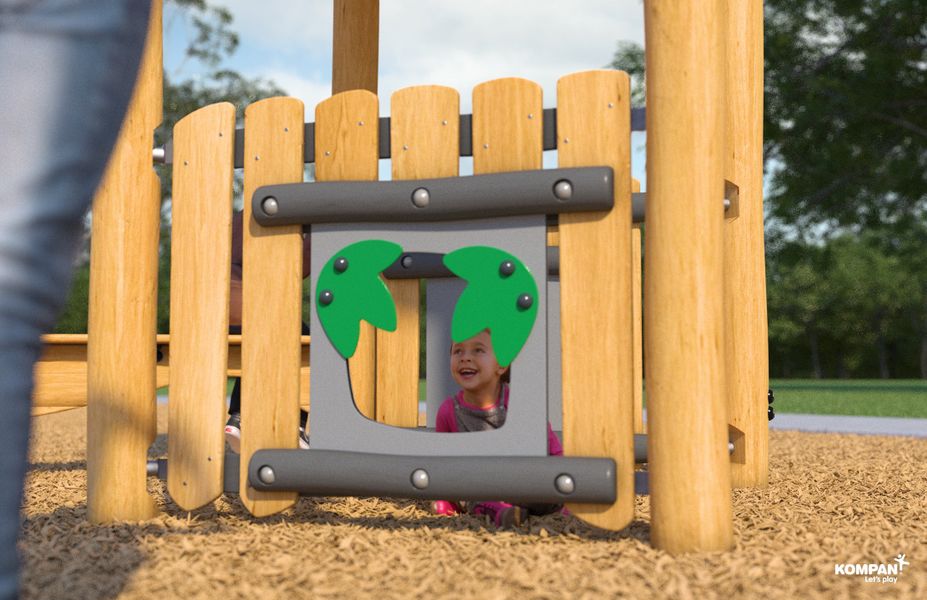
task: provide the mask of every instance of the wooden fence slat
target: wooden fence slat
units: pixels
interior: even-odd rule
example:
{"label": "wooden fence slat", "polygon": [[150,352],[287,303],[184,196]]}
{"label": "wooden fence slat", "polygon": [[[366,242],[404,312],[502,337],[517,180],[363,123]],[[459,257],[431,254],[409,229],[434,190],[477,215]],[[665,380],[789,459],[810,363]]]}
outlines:
{"label": "wooden fence slat", "polygon": [[[457,176],[459,171],[459,95],[455,89],[437,86],[421,86],[402,89],[391,96],[391,136],[392,176],[393,180]],[[413,427],[418,425],[419,337],[419,280],[388,280],[387,284],[397,306],[397,329],[393,332],[377,331],[377,420],[394,426]]]}
{"label": "wooden fence slat", "polygon": [[297,500],[295,492],[259,492],[248,485],[248,465],[253,452],[265,448],[296,448],[299,421],[300,373],[300,335],[302,292],[302,226],[262,227],[252,219],[251,198],[256,188],[266,184],[303,182],[303,130],[304,114],[303,103],[295,98],[280,97],[263,100],[250,105],[245,111],[245,165],[243,259],[242,348],[242,441],[241,445],[240,496],[245,507],[255,516],[266,516],[288,508]]}
{"label": "wooden fence slat", "polygon": [[87,435],[88,519],[94,523],[152,518],[159,511],[147,490],[147,452],[156,435],[155,356],[152,348],[156,333],[158,245],[160,229],[160,185],[151,163],[152,133],[162,119],[162,73],[161,0],[152,0],[148,33],[138,78],[123,126],[93,204],[90,287],[88,314],[88,416]]}
{"label": "wooden fence slat", "polygon": [[173,128],[174,160],[172,203],[170,318],[172,367],[170,373],[170,400],[168,404],[168,490],[173,500],[183,509],[192,510],[211,502],[223,492],[225,402],[227,389],[229,299],[231,248],[231,223],[235,125],[235,107],[230,103],[219,103],[202,108],[181,119]]}
{"label": "wooden fence slat", "polygon": [[769,383],[763,209],[763,15],[762,0],[727,3],[726,64],[725,115],[726,125],[725,178],[738,187],[737,217],[725,221],[724,236],[725,362],[727,369],[727,403],[735,448],[732,458],[732,484],[736,487],[764,487],[768,485],[768,438],[767,393]]}
{"label": "wooden fence slat", "polygon": [[[642,241],[640,225],[632,225],[631,234],[632,304],[633,370],[632,388],[634,434],[646,434],[646,429],[643,418],[643,359],[642,304]],[[632,192],[640,192],[640,182],[636,179],[632,179]]]}
{"label": "wooden fence slat", "polygon": [[622,529],[634,516],[633,467],[633,344],[631,244],[630,93],[628,74],[617,71],[592,71],[570,74],[558,80],[558,154],[560,167],[607,165],[614,169],[614,209],[603,213],[575,213],[560,215],[561,332],[565,455],[611,457],[617,462],[617,501],[611,505],[568,504],[571,511],[584,521],[609,529]]}
{"label": "wooden fence slat", "polygon": [[694,3],[671,0],[649,0],[645,4],[645,25],[647,41],[647,189],[644,284],[644,343],[648,417],[648,452],[651,501],[651,538],[655,547],[672,553],[726,550],[733,544],[733,528],[730,457],[727,450],[723,313],[723,165],[724,136],[722,110],[722,1],[714,0]]}
{"label": "wooden fence slat", "polygon": [[520,78],[504,78],[481,83],[474,88],[472,101],[473,107],[472,135],[473,143],[473,174],[483,174],[523,170],[540,169],[542,165],[543,145],[542,89],[536,83]]}
{"label": "wooden fence slat", "polygon": [[[373,181],[378,179],[378,100],[373,93],[363,90],[356,90],[338,94],[320,103],[316,108],[316,181],[352,180],[357,181]],[[359,342],[354,356],[349,360],[351,384],[355,405],[362,414],[370,419],[376,419],[376,330],[364,320],[361,324]]]}

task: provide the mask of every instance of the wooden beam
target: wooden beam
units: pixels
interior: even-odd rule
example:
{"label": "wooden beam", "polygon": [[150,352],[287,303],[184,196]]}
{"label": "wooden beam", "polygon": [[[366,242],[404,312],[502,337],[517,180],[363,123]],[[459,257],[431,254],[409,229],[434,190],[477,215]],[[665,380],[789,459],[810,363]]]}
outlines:
{"label": "wooden beam", "polygon": [[334,0],[332,79],[332,94],[357,89],[364,89],[377,94],[378,83],[379,0]]}

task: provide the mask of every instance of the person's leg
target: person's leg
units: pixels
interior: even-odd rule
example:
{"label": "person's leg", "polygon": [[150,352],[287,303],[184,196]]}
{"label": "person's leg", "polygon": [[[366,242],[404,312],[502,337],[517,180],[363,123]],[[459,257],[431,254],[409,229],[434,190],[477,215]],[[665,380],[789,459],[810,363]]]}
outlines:
{"label": "person's leg", "polygon": [[5,421],[5,433],[0,438],[0,598],[16,597],[18,585],[18,560],[16,548],[29,431],[33,364],[40,354],[40,335],[51,330],[66,296],[85,212],[107,162],[133,88],[147,26],[149,2],[72,0],[0,0],[0,146],[0,401]]}

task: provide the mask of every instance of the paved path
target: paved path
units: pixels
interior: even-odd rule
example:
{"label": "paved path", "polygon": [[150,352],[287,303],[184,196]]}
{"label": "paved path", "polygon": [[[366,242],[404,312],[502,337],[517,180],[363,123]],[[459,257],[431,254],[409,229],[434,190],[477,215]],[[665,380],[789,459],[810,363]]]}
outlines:
{"label": "paved path", "polygon": [[819,415],[788,413],[777,413],[775,418],[769,423],[771,429],[784,430],[795,430],[817,432],[848,433],[906,436],[927,437],[927,419],[922,419],[887,417],[853,416]]}

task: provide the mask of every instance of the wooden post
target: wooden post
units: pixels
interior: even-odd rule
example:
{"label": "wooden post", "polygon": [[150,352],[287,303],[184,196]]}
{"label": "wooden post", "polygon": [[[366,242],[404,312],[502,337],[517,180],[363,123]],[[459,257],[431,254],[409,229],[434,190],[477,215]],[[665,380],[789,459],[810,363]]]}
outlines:
{"label": "wooden post", "polygon": [[649,0],[645,5],[647,96],[647,144],[648,198],[646,212],[644,317],[646,336],[644,343],[648,409],[648,444],[652,521],[652,541],[656,547],[672,553],[730,549],[733,535],[725,387],[723,312],[723,157],[724,143],[722,91],[722,1],[680,2],[673,0]]}
{"label": "wooden post", "polygon": [[378,87],[378,58],[379,0],[333,0],[334,16],[332,78],[332,94],[355,89],[366,89],[376,94]]}
{"label": "wooden post", "polygon": [[88,320],[88,518],[93,524],[119,520],[144,520],[157,515],[157,507],[147,492],[147,449],[156,437],[155,341],[156,337],[158,246],[160,227],[160,184],[152,166],[153,131],[162,120],[162,71],[161,0],[152,0],[147,40],[136,85],[120,135],[93,204],[90,289]]}
{"label": "wooden post", "polygon": [[763,0],[726,1],[725,98],[726,147],[725,152],[725,178],[734,185],[728,187],[737,194],[734,212],[726,223],[724,237],[725,362],[727,369],[727,401],[732,438],[736,446],[732,458],[732,484],[737,487],[765,487],[768,483],[768,429],[767,406],[768,374],[768,338],[766,302],[763,205]]}

